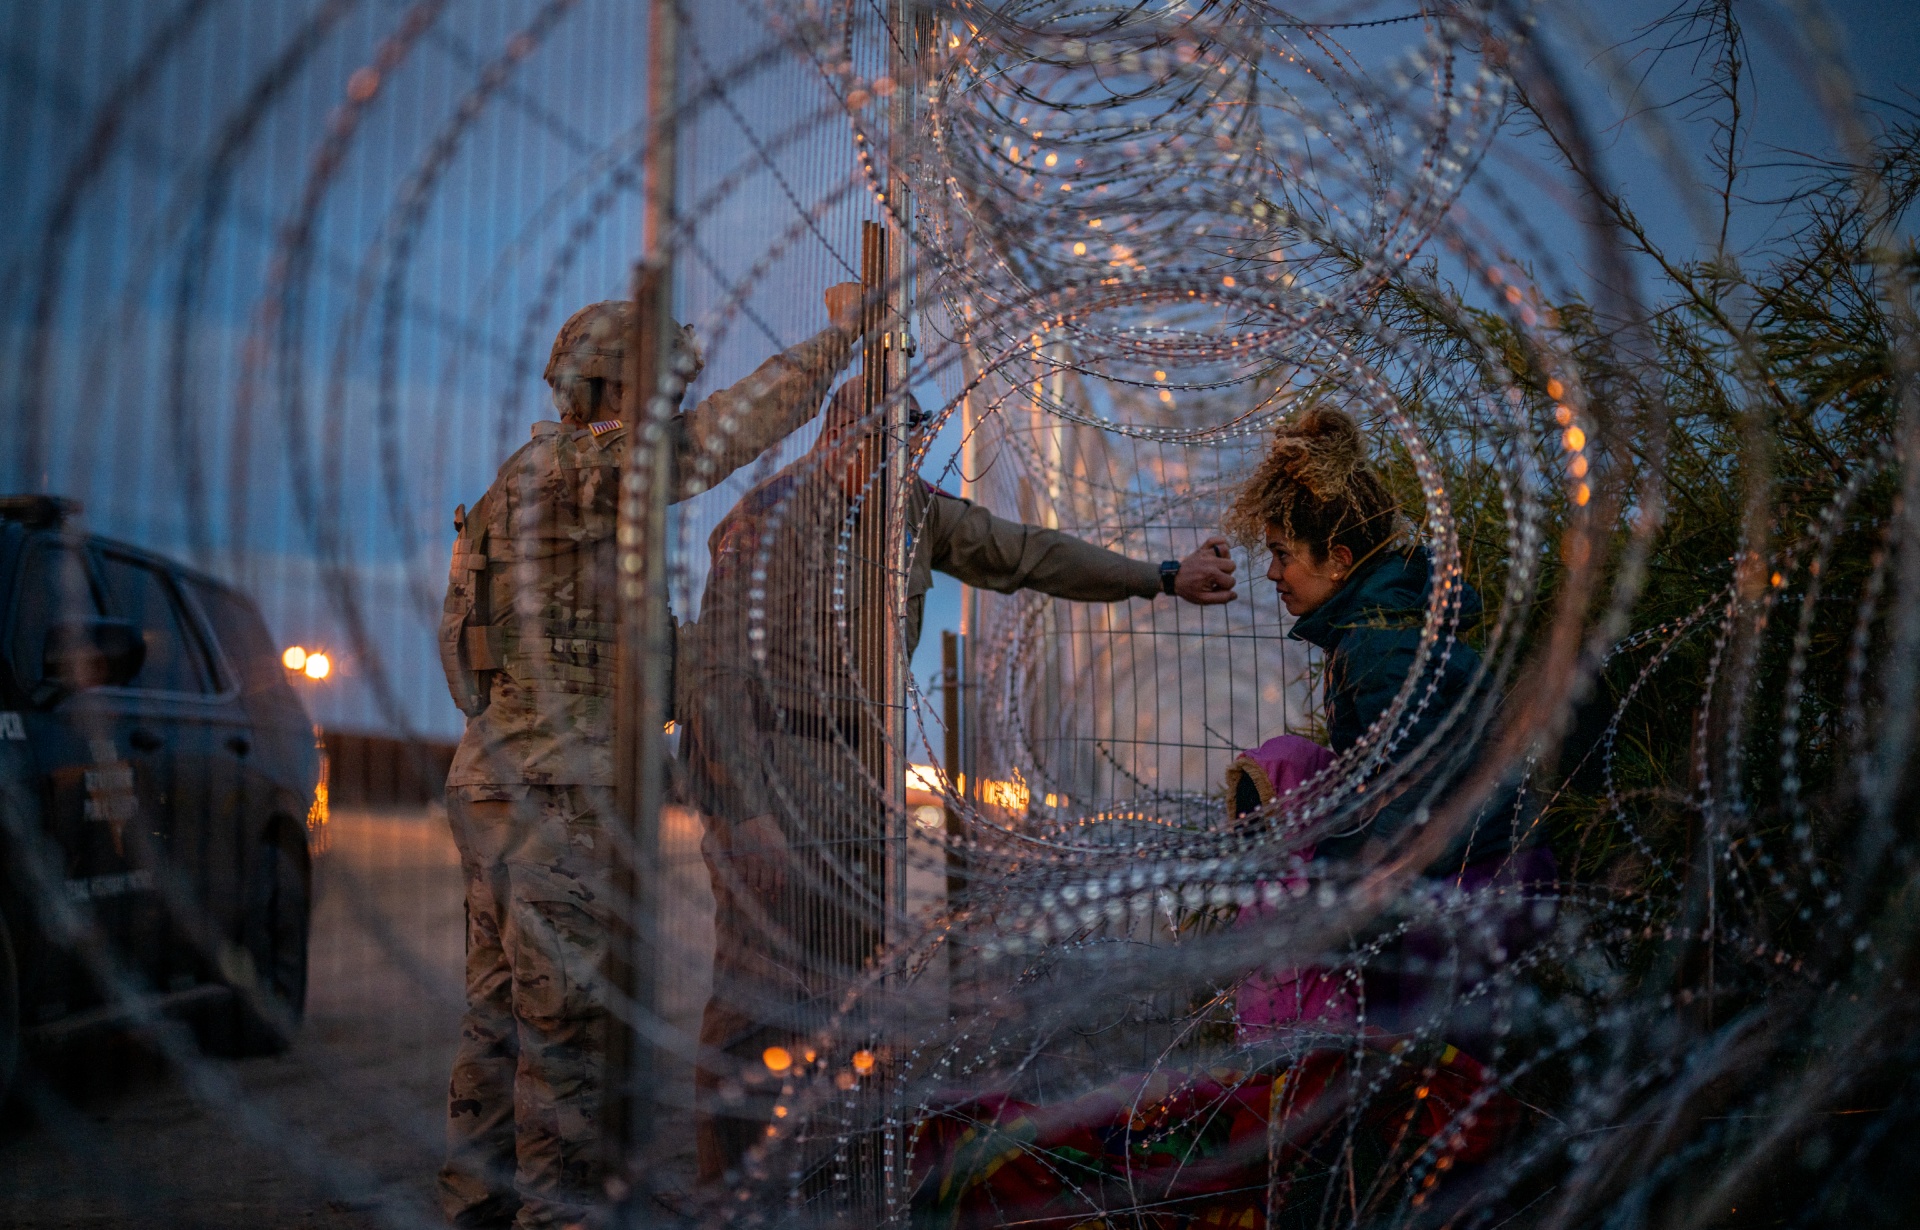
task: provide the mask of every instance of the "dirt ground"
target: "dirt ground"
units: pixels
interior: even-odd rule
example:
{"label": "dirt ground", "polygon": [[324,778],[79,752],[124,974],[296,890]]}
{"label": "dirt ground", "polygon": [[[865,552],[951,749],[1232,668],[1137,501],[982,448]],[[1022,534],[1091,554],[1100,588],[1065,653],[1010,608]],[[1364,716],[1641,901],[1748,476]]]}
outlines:
{"label": "dirt ground", "polygon": [[47,1230],[107,1226],[407,1228],[443,1225],[432,1203],[432,1176],[441,1152],[444,1091],[459,1015],[462,944],[461,876],[443,816],[422,812],[335,815],[335,845],[323,869],[316,901],[308,1014],[302,1034],[287,1055],[242,1061],[205,1061],[183,1075],[129,1038],[105,1036],[74,1044],[32,1073],[0,1134],[0,1225]]}

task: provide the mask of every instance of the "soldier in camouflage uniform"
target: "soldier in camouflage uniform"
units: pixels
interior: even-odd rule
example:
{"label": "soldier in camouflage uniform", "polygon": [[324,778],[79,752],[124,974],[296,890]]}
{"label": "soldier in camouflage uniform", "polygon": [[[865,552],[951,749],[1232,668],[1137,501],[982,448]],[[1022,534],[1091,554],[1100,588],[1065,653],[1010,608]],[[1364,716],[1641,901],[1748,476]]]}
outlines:
{"label": "soldier in camouflage uniform", "polygon": [[[448,777],[448,815],[467,877],[467,1007],[449,1089],[449,1157],[438,1182],[443,1209],[455,1226],[534,1226],[578,1224],[601,1194],[600,1104],[609,1021],[603,978],[611,871],[607,847],[612,809],[616,509],[628,400],[622,379],[634,305],[605,301],[578,311],[561,329],[545,374],[563,421],[538,423],[470,513],[461,509],[439,644],[450,690],[469,720]],[[833,324],[673,420],[677,500],[703,491],[811,418],[856,339],[861,287],[845,283],[826,292]],[[675,364],[690,379],[700,362],[689,338]]]}
{"label": "soldier in camouflage uniform", "polygon": [[[714,984],[703,1018],[696,1084],[696,1131],[701,1181],[722,1181],[766,1131],[779,1087],[761,1059],[769,1047],[794,1048],[833,1010],[882,937],[884,896],[881,825],[888,807],[861,763],[883,732],[850,669],[848,633],[861,627],[861,607],[886,597],[863,593],[863,569],[844,558],[850,509],[874,468],[875,440],[861,422],[861,387],[851,380],[837,392],[814,450],[749,492],[711,532],[711,563],[698,624],[682,633],[680,711],[690,799],[706,819],[703,845],[717,903]],[[973,586],[1007,594],[1023,588],[1074,601],[1107,603],[1170,594],[1203,606],[1234,599],[1233,566],[1222,538],[1211,539],[1182,562],[1139,561],[1051,529],[1009,521],[914,477],[907,493],[907,523],[913,534],[907,589],[905,654],[912,656],[935,569]]]}

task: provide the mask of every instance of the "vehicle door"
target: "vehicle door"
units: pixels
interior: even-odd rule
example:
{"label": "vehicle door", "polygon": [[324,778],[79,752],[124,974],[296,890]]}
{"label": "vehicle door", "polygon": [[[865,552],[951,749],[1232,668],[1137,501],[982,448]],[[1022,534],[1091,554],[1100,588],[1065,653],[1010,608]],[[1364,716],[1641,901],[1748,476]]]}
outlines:
{"label": "vehicle door", "polygon": [[137,790],[144,804],[151,802],[151,853],[160,912],[136,938],[137,960],[161,992],[182,991],[213,975],[223,929],[207,914],[208,891],[224,883],[243,809],[240,762],[250,751],[250,731],[235,688],[222,678],[199,621],[190,614],[170,570],[156,561],[106,543],[96,543],[93,551],[108,615],[132,623],[146,644],[146,663],[125,687],[99,690],[116,696],[125,722]]}
{"label": "vehicle door", "polygon": [[[78,928],[97,928],[109,955],[124,956],[132,942],[151,884],[151,864],[143,861],[141,835],[149,827],[136,786],[119,698],[98,689],[71,690],[49,675],[46,647],[53,628],[103,617],[101,595],[79,542],[54,533],[42,533],[26,540],[12,576],[13,602],[5,643],[12,672],[26,702],[18,712],[42,809],[40,833],[18,834],[9,847],[22,862],[16,872],[34,901],[37,930],[57,939],[64,935],[58,916],[69,908]],[[97,971],[82,970],[72,946],[34,963],[25,991],[28,1024],[55,1019],[94,1003]]]}
{"label": "vehicle door", "polygon": [[189,573],[178,576],[190,610],[208,634],[216,673],[229,688],[237,688],[238,715],[248,724],[244,736],[220,738],[214,745],[213,778],[235,821],[230,827],[205,834],[198,859],[207,874],[202,896],[209,914],[227,936],[239,935],[243,905],[242,890],[255,850],[286,795],[301,796],[291,815],[296,821],[307,819],[314,775],[298,771],[313,758],[314,730],[287,678],[288,672],[257,612],[238,593]]}

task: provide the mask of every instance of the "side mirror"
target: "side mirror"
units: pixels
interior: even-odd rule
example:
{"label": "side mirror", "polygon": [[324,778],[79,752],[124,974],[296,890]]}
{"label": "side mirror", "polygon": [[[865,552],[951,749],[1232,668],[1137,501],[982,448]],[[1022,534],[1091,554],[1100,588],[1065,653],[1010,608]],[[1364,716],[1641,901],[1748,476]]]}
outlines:
{"label": "side mirror", "polygon": [[146,646],[139,630],[127,620],[97,618],[57,624],[48,630],[43,657],[43,678],[63,690],[124,686],[137,677],[145,662]]}

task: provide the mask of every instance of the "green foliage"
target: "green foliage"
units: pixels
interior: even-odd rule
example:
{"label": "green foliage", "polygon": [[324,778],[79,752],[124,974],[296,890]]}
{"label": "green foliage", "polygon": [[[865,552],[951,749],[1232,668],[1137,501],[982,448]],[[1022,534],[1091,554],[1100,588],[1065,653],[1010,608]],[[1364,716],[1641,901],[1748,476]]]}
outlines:
{"label": "green foliage", "polygon": [[[1515,392],[1548,493],[1538,579],[1513,624],[1516,668],[1535,660],[1570,578],[1561,532],[1580,515],[1605,517],[1608,563],[1589,618],[1624,579],[1631,603],[1562,757],[1533,776],[1546,832],[1596,942],[1593,953],[1535,970],[1534,981],[1550,1002],[1653,1005],[1655,1018],[1686,1013],[1703,1046],[1714,1030],[1763,1029],[1765,1040],[1719,1057],[1721,1077],[1673,1100],[1701,1117],[1665,1147],[1698,1158],[1706,1170],[1654,1182],[1682,1225],[1714,1222],[1699,1172],[1777,1189],[1778,1208],[1838,1208],[1806,1172],[1773,1168],[1785,1138],[1767,1128],[1782,1106],[1857,1105],[1907,1070],[1915,968],[1914,803],[1911,774],[1881,838],[1866,819],[1861,785],[1884,714],[1913,698],[1883,695],[1900,480],[1893,453],[1902,387],[1900,321],[1916,311],[1913,207],[1920,192],[1920,123],[1887,124],[1864,168],[1807,164],[1775,240],[1740,254],[1679,262],[1658,249],[1623,200],[1601,200],[1645,276],[1644,311],[1620,316],[1579,301],[1554,307],[1551,355],[1497,311],[1474,309],[1429,266],[1387,284],[1351,343],[1385,379],[1441,466],[1468,578],[1495,609],[1516,564],[1486,401]],[[1542,1064],[1528,1079],[1529,1097],[1564,1107],[1599,1056],[1574,1054]],[[1394,441],[1384,459],[1404,508],[1425,506],[1407,445]],[[1570,474],[1560,398],[1589,432],[1590,474]],[[1633,1135],[1608,1145],[1630,1157]]]}
{"label": "green foliage", "polygon": [[[1621,639],[1559,763],[1537,775],[1544,825],[1564,872],[1659,924],[1614,947],[1616,969],[1671,979],[1665,927],[1697,915],[1700,878],[1714,876],[1718,926],[1797,962],[1833,945],[1840,883],[1855,849],[1858,819],[1850,803],[1856,754],[1874,721],[1873,662],[1884,630],[1884,538],[1896,500],[1896,480],[1888,463],[1899,397],[1888,296],[1908,293],[1916,254],[1907,225],[1920,184],[1920,126],[1902,122],[1884,132],[1868,169],[1807,165],[1800,191],[1784,205],[1785,239],[1740,257],[1674,262],[1655,246],[1623,201],[1606,202],[1650,278],[1639,323],[1606,318],[1585,302],[1557,305],[1557,354],[1543,355],[1498,312],[1463,307],[1464,295],[1423,268],[1386,285],[1351,344],[1389,383],[1442,469],[1468,578],[1495,607],[1511,573],[1509,494],[1501,488],[1484,400],[1518,389],[1556,533],[1577,511],[1548,372],[1573,376],[1563,394],[1593,427],[1591,485],[1612,515],[1612,562],[1618,572],[1651,493],[1659,515]],[[1567,563],[1551,535],[1538,562],[1539,580],[1518,620],[1513,663],[1527,662],[1562,596]],[[1425,507],[1407,445],[1388,432],[1386,469],[1405,509]],[[1723,972],[1713,989],[1724,1013],[1762,1001],[1772,986],[1765,975],[1743,983]],[[1707,825],[1719,826],[1726,865],[1706,868]]]}

